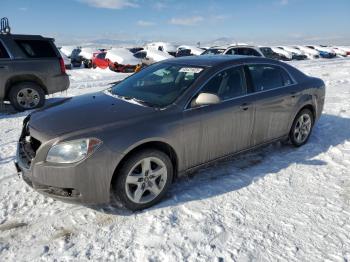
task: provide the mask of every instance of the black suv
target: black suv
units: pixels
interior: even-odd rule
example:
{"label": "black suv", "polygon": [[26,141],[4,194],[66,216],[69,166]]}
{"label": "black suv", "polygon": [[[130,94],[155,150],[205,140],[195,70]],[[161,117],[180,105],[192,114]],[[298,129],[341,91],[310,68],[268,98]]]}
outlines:
{"label": "black suv", "polygon": [[0,38],[0,102],[5,101],[10,101],[14,108],[19,111],[31,109],[43,106],[45,101],[45,95],[67,90],[69,86],[69,78],[65,71],[65,66],[60,54],[54,43],[54,39],[50,38],[46,38],[38,35],[23,35],[11,34],[7,31],[1,29]]}

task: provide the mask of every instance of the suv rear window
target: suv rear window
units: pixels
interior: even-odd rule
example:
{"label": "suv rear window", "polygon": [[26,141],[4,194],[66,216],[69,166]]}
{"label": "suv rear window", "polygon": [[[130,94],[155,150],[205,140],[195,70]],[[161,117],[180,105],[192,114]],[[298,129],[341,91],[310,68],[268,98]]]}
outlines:
{"label": "suv rear window", "polygon": [[57,55],[53,47],[49,41],[37,40],[15,40],[15,41],[26,55],[31,58],[50,58],[57,57]]}
{"label": "suv rear window", "polygon": [[2,43],[0,41],[0,59],[5,58],[9,58],[9,55],[6,50]]}

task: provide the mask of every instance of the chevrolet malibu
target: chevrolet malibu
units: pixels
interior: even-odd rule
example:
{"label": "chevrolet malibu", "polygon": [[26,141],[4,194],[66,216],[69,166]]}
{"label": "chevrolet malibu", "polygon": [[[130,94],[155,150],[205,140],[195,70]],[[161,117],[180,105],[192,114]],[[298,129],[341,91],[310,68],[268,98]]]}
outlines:
{"label": "chevrolet malibu", "polygon": [[25,119],[18,145],[16,166],[24,181],[40,193],[65,201],[88,205],[107,204],[117,200],[130,210],[138,210],[150,207],[162,199],[176,177],[210,162],[252,149],[275,141],[288,140],[297,148],[308,142],[313,126],[322,113],[325,96],[325,85],[322,80],[308,76],[289,65],[281,62],[264,58],[237,56],[200,56],[171,59],[150,66],[102,92],[70,98],[32,113]]}

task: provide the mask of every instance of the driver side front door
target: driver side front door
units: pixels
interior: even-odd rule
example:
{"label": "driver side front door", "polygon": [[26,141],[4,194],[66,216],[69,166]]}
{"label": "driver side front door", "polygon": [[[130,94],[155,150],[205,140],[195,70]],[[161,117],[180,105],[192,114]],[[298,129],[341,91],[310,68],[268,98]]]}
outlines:
{"label": "driver side front door", "polygon": [[227,155],[244,150],[250,147],[254,120],[254,109],[252,101],[249,101],[249,96],[246,96],[247,92],[247,88],[243,68],[240,66],[235,66],[222,71],[209,80],[193,99],[194,101],[199,93],[210,93],[218,95],[221,101],[217,104],[198,107],[192,102],[189,108],[184,111],[183,120],[184,125],[183,130],[185,165],[187,169]]}

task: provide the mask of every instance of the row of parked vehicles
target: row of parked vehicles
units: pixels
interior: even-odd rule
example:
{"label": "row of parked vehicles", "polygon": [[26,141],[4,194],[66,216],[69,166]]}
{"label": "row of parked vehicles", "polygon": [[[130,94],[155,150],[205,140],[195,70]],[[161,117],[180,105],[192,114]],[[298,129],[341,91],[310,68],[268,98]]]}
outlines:
{"label": "row of parked vehicles", "polygon": [[345,57],[350,55],[350,47],[340,46],[311,45],[275,46],[255,46],[244,44],[237,44],[221,46],[203,47],[198,47],[186,45],[176,46],[170,43],[158,42],[146,44],[142,47],[125,48],[119,47],[107,49],[100,49],[89,47],[81,47],[63,46],[60,50],[65,59],[67,68],[83,66],[87,68],[94,68],[98,67],[104,69],[108,68],[117,72],[131,72],[138,71],[141,66],[145,66],[167,59],[174,57],[201,55],[242,55],[271,58],[284,61],[326,58]]}

